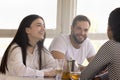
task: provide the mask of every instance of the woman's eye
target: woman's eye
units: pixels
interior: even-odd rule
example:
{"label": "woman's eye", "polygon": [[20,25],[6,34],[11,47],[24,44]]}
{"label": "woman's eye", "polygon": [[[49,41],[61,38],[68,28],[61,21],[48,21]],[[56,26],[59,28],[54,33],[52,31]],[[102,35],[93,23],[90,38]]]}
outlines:
{"label": "woman's eye", "polygon": [[45,24],[43,23],[38,23],[37,22],[36,27],[45,27]]}

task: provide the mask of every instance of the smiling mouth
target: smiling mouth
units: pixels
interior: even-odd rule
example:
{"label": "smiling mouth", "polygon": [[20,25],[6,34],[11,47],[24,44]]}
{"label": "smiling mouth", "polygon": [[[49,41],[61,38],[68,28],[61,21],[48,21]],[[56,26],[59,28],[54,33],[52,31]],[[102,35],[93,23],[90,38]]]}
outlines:
{"label": "smiling mouth", "polygon": [[79,36],[80,35],[76,36],[81,39],[82,38],[83,38],[85,37],[81,35]]}
{"label": "smiling mouth", "polygon": [[41,34],[42,34],[46,33],[43,31],[38,32]]}

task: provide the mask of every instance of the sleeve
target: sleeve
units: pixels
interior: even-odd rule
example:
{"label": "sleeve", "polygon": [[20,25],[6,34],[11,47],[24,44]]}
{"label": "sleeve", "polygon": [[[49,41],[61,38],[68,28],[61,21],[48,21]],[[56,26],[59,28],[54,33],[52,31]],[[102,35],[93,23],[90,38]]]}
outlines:
{"label": "sleeve", "polygon": [[43,77],[44,76],[44,72],[42,71],[33,69],[28,66],[26,66],[23,64],[22,55],[21,49],[22,48],[18,47],[16,48],[10,53],[9,53],[7,65],[8,67],[8,72],[10,75],[19,76],[39,76]]}
{"label": "sleeve", "polygon": [[66,36],[60,35],[55,38],[54,39],[51,44],[49,48],[49,50],[50,52],[54,50],[54,51],[58,51],[64,53],[64,55],[67,49],[67,43],[65,37]]}
{"label": "sleeve", "polygon": [[99,50],[95,57],[92,61],[93,62],[89,62],[91,63],[87,66],[89,67],[85,67],[87,68],[81,73],[81,79],[79,80],[89,80],[93,78],[94,76],[95,78],[95,74],[96,75],[101,71],[107,67],[107,66],[111,61],[111,57],[112,55],[110,54],[114,52],[111,50],[110,44],[109,46],[107,43],[103,45]]}
{"label": "sleeve", "polygon": [[89,58],[96,55],[96,53],[93,45],[90,40],[88,40],[87,47],[88,51],[87,56],[87,58]]}
{"label": "sleeve", "polygon": [[50,55],[49,51],[43,51],[44,56],[43,54],[42,57],[42,64],[43,64],[42,68],[45,70],[46,68],[46,70],[55,68],[56,67],[55,60],[51,54]]}

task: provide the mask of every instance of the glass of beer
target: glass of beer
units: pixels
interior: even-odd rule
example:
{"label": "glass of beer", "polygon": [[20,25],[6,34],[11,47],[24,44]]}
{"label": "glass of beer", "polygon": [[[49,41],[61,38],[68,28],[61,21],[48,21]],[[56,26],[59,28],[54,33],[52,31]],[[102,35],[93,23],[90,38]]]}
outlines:
{"label": "glass of beer", "polygon": [[70,80],[70,72],[64,70],[62,74],[62,80]]}
{"label": "glass of beer", "polygon": [[75,61],[74,65],[73,63],[74,67],[73,69],[70,69],[70,76],[71,80],[80,80],[80,76],[81,72],[79,67],[76,61]]}
{"label": "glass of beer", "polygon": [[57,78],[61,78],[63,70],[64,63],[65,59],[55,59],[56,67],[55,69],[57,73],[57,77],[56,75]]}
{"label": "glass of beer", "polygon": [[80,76],[81,72],[79,71],[71,71],[70,74],[70,78],[73,80],[80,80]]}

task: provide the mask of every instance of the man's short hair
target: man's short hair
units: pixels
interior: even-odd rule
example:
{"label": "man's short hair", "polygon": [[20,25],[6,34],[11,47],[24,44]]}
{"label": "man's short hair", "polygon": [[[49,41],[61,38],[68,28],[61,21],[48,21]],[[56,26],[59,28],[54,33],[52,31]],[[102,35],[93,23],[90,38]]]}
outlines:
{"label": "man's short hair", "polygon": [[91,24],[90,20],[85,16],[83,15],[77,15],[73,20],[72,24],[73,28],[75,26],[77,21],[87,21],[89,24],[90,26]]}

